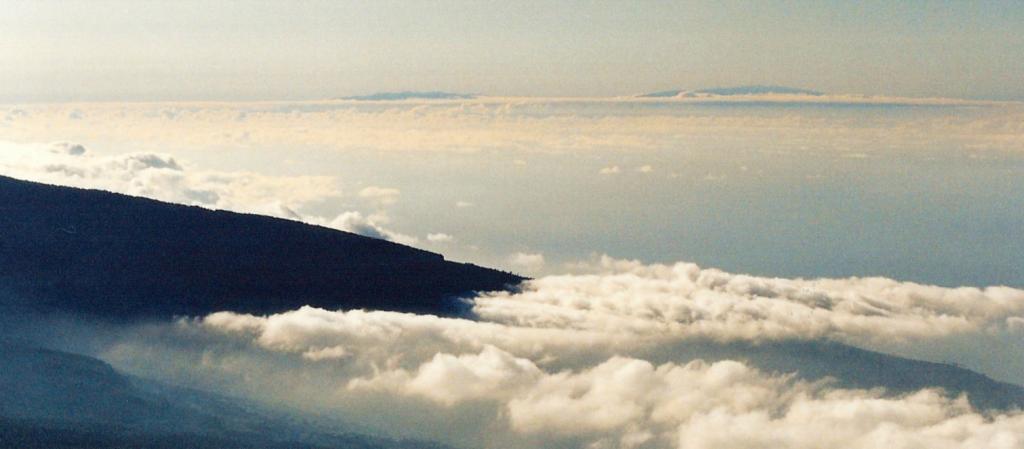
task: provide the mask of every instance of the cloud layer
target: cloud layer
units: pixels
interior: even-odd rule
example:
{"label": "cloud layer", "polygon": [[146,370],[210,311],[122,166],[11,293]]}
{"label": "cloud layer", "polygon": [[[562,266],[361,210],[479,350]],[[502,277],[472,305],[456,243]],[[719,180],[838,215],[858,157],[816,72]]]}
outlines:
{"label": "cloud layer", "polygon": [[646,265],[636,261],[624,261],[602,256],[587,267],[596,274],[551,276],[529,282],[521,293],[494,293],[478,298],[475,310],[485,320],[523,327],[596,331],[606,329],[633,336],[705,337],[717,340],[828,339],[864,346],[883,346],[894,341],[936,338],[957,334],[1000,332],[1017,329],[1024,314],[1024,291],[1006,287],[972,288],[945,288],[879,278],[818,279],[812,280],[769,278],[732,274],[687,263]]}
{"label": "cloud layer", "polygon": [[[677,448],[825,447],[882,448],[896,447],[1015,448],[1024,442],[1024,413],[974,409],[967,399],[933,388],[903,393],[843,388],[828,379],[806,379],[783,373],[767,373],[741,361],[671,360],[676,347],[709,339],[728,341],[833,341],[884,348],[897,340],[924,343],[991,333],[1020,336],[1024,331],[1024,291],[1002,287],[953,289],[880,279],[773,279],[731,274],[690,264],[650,265],[602,257],[575,268],[589,273],[546,277],[531,281],[518,293],[490,293],[475,300],[475,320],[375,311],[330,311],[307,307],[266,317],[224,312],[148,329],[109,348],[103,356],[129,371],[178,379],[343,417],[347,422],[408,436],[427,437],[462,446],[498,447]],[[990,347],[989,351],[1013,354],[1014,348]]]}
{"label": "cloud layer", "polygon": [[[1024,151],[1022,108],[1016,104],[984,104],[952,100],[845,97],[812,97],[810,106],[775,98],[726,98],[701,106],[703,100],[490,98],[449,102],[403,102],[373,103],[336,101],[296,103],[182,103],[76,104],[0,106],[0,131],[10,140],[45,141],[59,135],[66,139],[107,144],[201,149],[286,148],[343,151],[415,151],[468,153],[495,151],[557,152],[639,151],[713,144],[725,137],[730,142],[784,141],[778,145],[797,151],[820,150],[822,141],[841,150],[864,142],[865,136],[883,148],[893,145],[925,150],[949,145],[1008,151]],[[757,104],[782,104],[777,113],[767,113]],[[727,106],[721,102],[740,102],[754,107]]]}

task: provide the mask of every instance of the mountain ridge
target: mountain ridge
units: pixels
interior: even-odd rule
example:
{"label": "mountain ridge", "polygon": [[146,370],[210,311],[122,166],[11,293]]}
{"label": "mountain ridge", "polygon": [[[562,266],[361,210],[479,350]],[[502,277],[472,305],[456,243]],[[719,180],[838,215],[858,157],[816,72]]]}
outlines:
{"label": "mountain ridge", "polygon": [[383,240],[284,219],[167,203],[104,191],[47,185],[0,176],[0,284],[21,300],[20,306],[39,307],[118,318],[155,317],[205,314],[223,310],[262,314],[280,312],[308,305],[330,309],[358,308],[452,315],[462,314],[465,305],[459,298],[481,291],[509,289],[526,278],[471,264],[446,261],[443,255]]}

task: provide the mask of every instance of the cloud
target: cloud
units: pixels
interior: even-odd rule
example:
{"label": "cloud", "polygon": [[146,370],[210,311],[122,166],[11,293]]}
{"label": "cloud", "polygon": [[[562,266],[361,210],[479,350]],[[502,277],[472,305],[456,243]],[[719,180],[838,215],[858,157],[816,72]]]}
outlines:
{"label": "cloud", "polygon": [[883,346],[898,341],[939,338],[957,334],[976,334],[1006,331],[1008,318],[1024,316],[1024,291],[1007,287],[970,288],[945,288],[879,278],[817,279],[812,280],[769,278],[727,273],[716,269],[703,269],[694,264],[650,265],[601,256],[590,268],[597,274],[549,276],[531,281],[518,293],[493,293],[477,299],[475,312],[489,321],[524,327],[571,329],[598,331],[605,329],[638,337],[665,335],[704,337],[722,341],[737,340],[826,339],[868,347]]}
{"label": "cloud", "polygon": [[[849,97],[845,99],[823,96],[812,99],[827,105],[863,104],[865,108],[885,108],[898,103],[906,114],[875,114],[873,109],[841,108],[823,115],[822,106],[788,107],[766,112],[764,107],[716,107],[723,101],[752,102],[735,96],[703,106],[701,101],[644,99],[534,99],[483,98],[450,103],[361,104],[352,102],[238,103],[173,103],[30,105],[0,108],[0,115],[7,118],[0,123],[6,139],[25,141],[50,140],[55,134],[70,140],[103,143],[112,147],[132,146],[146,151],[174,148],[209,150],[302,147],[328,151],[435,152],[486,153],[491,151],[564,153],[569,152],[638,152],[711,145],[726,141],[739,146],[756,145],[811,153],[821,151],[845,152],[869,138],[875,148],[925,149],[966,147],[1010,151],[1024,151],[1024,108],[1017,104],[938,100]],[[828,148],[804,148],[807,141],[829,142]],[[68,119],[72,111],[81,111],[82,119]]]}
{"label": "cloud", "polygon": [[643,165],[641,166],[636,168],[637,172],[645,174],[653,172],[653,167],[650,165]]}
{"label": "cloud", "polygon": [[427,240],[433,243],[449,243],[455,240],[453,236],[443,233],[431,233],[427,235]]}
{"label": "cloud", "polygon": [[95,156],[80,144],[62,142],[49,145],[15,144],[0,144],[0,174],[38,182],[87,188],[96,188],[171,202],[244,212],[262,213],[287,218],[295,218],[294,210],[308,204],[339,197],[340,193],[333,178],[320,176],[268,176],[246,171],[229,172],[192,169],[170,155],[159,153],[130,153],[113,156]]}
{"label": "cloud", "polygon": [[393,188],[385,188],[374,186],[370,186],[359,190],[359,197],[370,200],[378,207],[388,206],[396,203],[400,194],[400,190]]}
{"label": "cloud", "polygon": [[537,273],[545,266],[545,259],[542,253],[526,253],[518,252],[511,255],[508,262],[514,267],[527,273]]}
{"label": "cloud", "polygon": [[87,150],[83,145],[69,142],[56,142],[50,145],[50,151],[59,154],[64,154],[72,156],[81,156],[85,154]]}
{"label": "cloud", "polygon": [[415,245],[419,240],[415,237],[395,232],[384,227],[387,220],[386,216],[378,214],[369,216],[365,216],[361,213],[357,211],[349,211],[340,214],[332,220],[324,223],[325,226],[374,238],[388,240],[407,245]]}
{"label": "cloud", "polygon": [[396,391],[402,394],[421,396],[448,406],[467,400],[498,399],[506,398],[511,392],[528,385],[542,376],[541,370],[531,361],[514,356],[493,346],[485,346],[479,354],[454,355],[438,353],[429,361],[420,365],[413,373],[400,369],[375,375],[370,378],[357,378],[348,383],[347,388],[353,390]]}
{"label": "cloud", "polygon": [[[358,426],[464,446],[506,448],[555,447],[663,448],[842,447],[869,449],[896,447],[1017,448],[1024,440],[1024,412],[977,409],[967,398],[934,388],[892,391],[843,387],[842,380],[794,375],[806,365],[792,363],[786,371],[763,371],[747,361],[722,358],[709,361],[680,355],[708,341],[751,343],[750,350],[773,341],[833,341],[885,350],[909,341],[941,346],[951,338],[1008,334],[1008,344],[985,346],[987,351],[1008,359],[1017,356],[1024,317],[1024,290],[1002,287],[936,287],[881,278],[785,279],[733,274],[688,263],[650,264],[601,256],[574,266],[578,274],[547,276],[526,283],[519,291],[486,293],[473,301],[474,320],[366,310],[332,311],[308,307],[266,316],[224,312],[131,332],[104,351],[103,358],[130,372],[206,387],[339,417]],[[840,352],[823,355],[822,363],[836,362]],[[958,350],[974,352],[978,346],[972,344]]]}
{"label": "cloud", "polygon": [[597,172],[602,175],[610,175],[619,174],[621,171],[620,167],[616,165],[606,167],[602,168]]}
{"label": "cloud", "polygon": [[[334,312],[308,308],[262,317],[225,312],[163,328],[164,336],[138,336],[115,347],[105,355],[120,366],[136,364],[164,374],[179,371],[193,381],[205,378],[258,397],[326,413],[338,413],[358,425],[392,432],[400,430],[417,437],[432,435],[446,443],[486,447],[737,448],[760,447],[808,448],[845,447],[868,449],[896,447],[1015,448],[1024,440],[1024,414],[1018,411],[1000,412],[976,410],[964,397],[953,397],[933,388],[897,395],[880,390],[836,388],[830,380],[805,381],[790,375],[767,373],[735,360],[655,363],[635,356],[611,354],[586,331],[521,328],[492,323],[389,312]],[[535,348],[564,346],[565,353],[595,353],[594,359],[584,358],[560,367]]]}
{"label": "cloud", "polygon": [[[163,153],[136,152],[110,156],[95,155],[80,144],[68,142],[48,144],[16,144],[0,142],[0,174],[45,183],[106,190],[170,202],[240,212],[261,214],[326,226],[371,237],[385,239],[409,245],[417,243],[418,238],[387,229],[387,215],[379,213],[367,216],[357,211],[346,211],[329,218],[305,212],[308,207],[343,198],[338,179],[328,176],[272,176],[246,171],[221,171],[196,169],[174,157]],[[401,193],[396,188],[366,187],[359,192],[359,196],[369,200],[379,207],[393,204]]]}
{"label": "cloud", "polygon": [[455,203],[456,208],[466,208],[473,207],[475,203],[460,200]]}

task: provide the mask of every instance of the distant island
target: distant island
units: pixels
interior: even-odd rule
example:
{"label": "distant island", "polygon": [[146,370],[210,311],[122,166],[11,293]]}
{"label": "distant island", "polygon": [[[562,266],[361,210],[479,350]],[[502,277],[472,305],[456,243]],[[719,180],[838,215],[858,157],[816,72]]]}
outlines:
{"label": "distant island", "polygon": [[709,88],[694,90],[671,90],[661,91],[638,95],[641,98],[663,98],[680,97],[687,98],[717,96],[760,95],[774,94],[795,95],[802,95],[821,96],[823,93],[816,91],[798,88],[779,86],[752,85],[748,86]]}
{"label": "distant island", "polygon": [[391,101],[417,99],[442,100],[463,99],[472,99],[477,97],[473,94],[467,94],[436,91],[403,91],[401,92],[380,92],[367,95],[357,96],[348,96],[339,98],[343,100],[376,101]]}

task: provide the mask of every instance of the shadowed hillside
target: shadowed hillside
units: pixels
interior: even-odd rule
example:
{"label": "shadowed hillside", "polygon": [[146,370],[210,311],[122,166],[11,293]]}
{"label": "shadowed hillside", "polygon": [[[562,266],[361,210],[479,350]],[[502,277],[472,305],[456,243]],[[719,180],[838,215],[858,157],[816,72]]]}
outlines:
{"label": "shadowed hillside", "polygon": [[0,286],[29,301],[28,306],[91,313],[113,318],[204,314],[224,310],[257,313],[272,313],[309,305],[331,309],[362,308],[445,314],[459,313],[460,302],[452,298],[475,291],[504,289],[523,280],[518,276],[473,265],[446,261],[438,254],[341,231],[275,218],[184,206],[101,191],[53,186],[0,177]]}

